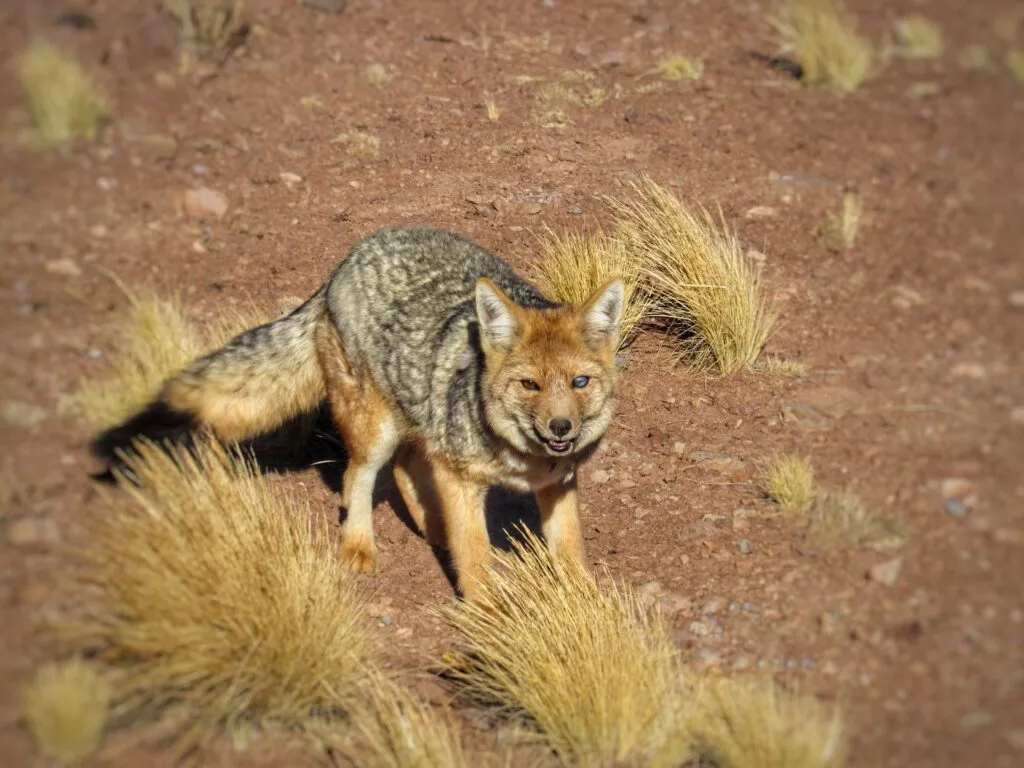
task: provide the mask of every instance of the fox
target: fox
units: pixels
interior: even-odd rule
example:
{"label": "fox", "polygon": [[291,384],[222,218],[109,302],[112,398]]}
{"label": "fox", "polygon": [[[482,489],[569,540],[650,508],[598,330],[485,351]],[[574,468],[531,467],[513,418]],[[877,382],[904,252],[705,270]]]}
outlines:
{"label": "fox", "polygon": [[480,597],[491,556],[483,501],[494,485],[533,495],[539,508],[543,541],[554,556],[586,564],[579,518],[578,469],[593,456],[613,419],[619,388],[616,360],[625,292],[623,279],[612,276],[584,302],[572,305],[552,301],[493,253],[452,231],[422,226],[383,228],[358,240],[311,298],[283,318],[249,329],[166,380],[153,400],[131,418],[95,437],[92,452],[111,463],[141,437],[153,440],[204,432],[227,444],[251,439],[326,404],[348,456],[342,484],[340,557],[353,570],[365,573],[376,569],[372,495],[378,473],[391,463],[395,484],[417,528],[431,544],[449,553],[458,593],[470,602]]}

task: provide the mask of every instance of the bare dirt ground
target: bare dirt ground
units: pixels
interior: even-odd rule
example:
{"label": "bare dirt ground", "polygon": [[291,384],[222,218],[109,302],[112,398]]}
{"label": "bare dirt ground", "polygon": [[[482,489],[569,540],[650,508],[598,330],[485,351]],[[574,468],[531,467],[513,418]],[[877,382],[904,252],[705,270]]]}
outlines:
{"label": "bare dirt ground", "polygon": [[[311,293],[354,241],[381,226],[416,223],[455,229],[529,271],[541,227],[588,229],[608,218],[597,196],[627,194],[626,183],[645,172],[683,198],[720,206],[748,246],[764,254],[764,279],[783,311],[768,349],[811,366],[802,380],[743,374],[727,381],[705,380],[667,363],[662,338],[648,333],[632,349],[619,414],[606,446],[582,476],[589,561],[646,590],[672,611],[678,642],[702,663],[737,669],[758,667],[844,708],[854,766],[1020,765],[1024,758],[1024,307],[1023,89],[1006,74],[965,74],[954,53],[969,42],[997,46],[990,22],[1007,4],[862,0],[850,4],[874,39],[902,12],[923,11],[944,27],[951,52],[938,61],[896,61],[853,96],[801,89],[748,54],[777,51],[766,2],[469,2],[353,0],[337,17],[287,2],[249,2],[255,29],[244,50],[221,70],[191,79],[177,76],[174,27],[148,3],[101,1],[77,4],[94,16],[96,29],[78,31],[51,25],[64,3],[11,1],[0,10],[1,112],[16,115],[23,102],[8,63],[33,31],[76,49],[111,97],[114,121],[96,144],[45,152],[4,145],[0,197],[0,393],[2,454],[14,484],[4,526],[24,517],[40,520],[35,542],[0,536],[0,760],[9,767],[43,765],[18,722],[17,683],[46,653],[36,629],[76,604],[60,548],[82,543],[78,519],[96,500],[85,428],[58,408],[82,377],[101,373],[127,303],[104,269],[128,283],[181,291],[205,318],[250,302],[267,309]],[[453,595],[429,548],[383,504],[378,511],[380,571],[371,577],[380,649],[393,667],[421,667],[444,652],[448,639],[426,609]],[[903,522],[908,538],[900,552],[816,549],[757,490],[757,472],[778,451],[809,453],[825,487],[852,489],[870,506]],[[855,185],[864,199],[864,224],[855,248],[831,249],[814,231],[839,204],[843,184]],[[606,92],[599,106],[563,104],[564,122],[554,127],[531,76],[557,81],[576,69],[594,75],[582,87]],[[167,765],[170,750],[131,732],[108,740],[95,765]],[[198,185],[221,191],[230,203],[225,217],[200,223],[185,216],[175,200]],[[662,55],[697,56],[706,66],[698,81],[663,82],[654,71]],[[227,750],[210,761],[236,765],[276,764],[283,757],[272,749]],[[336,137],[358,130],[379,137],[378,157],[354,157]],[[335,493],[314,469],[293,475],[325,509],[338,504]],[[972,489],[964,508],[943,499],[942,482],[963,477]],[[900,557],[899,577],[889,586],[866,577],[870,567]],[[370,63],[381,63],[392,77],[384,89],[363,80]],[[494,740],[473,711],[464,713],[479,746]],[[937,84],[936,96],[912,99],[907,90],[920,81]],[[441,682],[424,682],[420,694],[442,700],[450,694]],[[319,757],[296,747],[289,762],[315,762]],[[487,97],[502,110],[497,122],[486,116]]]}

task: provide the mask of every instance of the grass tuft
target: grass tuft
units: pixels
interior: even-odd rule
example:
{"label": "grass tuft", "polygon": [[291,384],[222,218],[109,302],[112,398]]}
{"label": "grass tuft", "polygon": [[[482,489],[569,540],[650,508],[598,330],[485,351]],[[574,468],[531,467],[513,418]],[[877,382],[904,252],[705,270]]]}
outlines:
{"label": "grass tuft", "polygon": [[374,672],[369,675],[365,690],[366,696],[353,707],[352,720],[356,738],[336,747],[354,765],[370,765],[376,768],[465,768],[468,764],[462,746],[457,722],[449,710],[445,710],[440,714],[429,706],[418,701],[406,690],[379,672]]}
{"label": "grass tuft", "polygon": [[485,99],[485,106],[487,119],[491,122],[497,122],[500,118],[502,111],[498,106],[495,100],[491,98]]}
{"label": "grass tuft", "polygon": [[782,691],[770,681],[737,680],[719,678],[707,682],[703,688],[697,730],[701,753],[718,768],[840,768],[844,761],[844,746],[838,713],[828,717],[813,698]]}
{"label": "grass tuft", "polygon": [[255,313],[235,313],[223,317],[201,332],[188,320],[182,304],[175,298],[163,299],[150,294],[129,293],[130,315],[124,325],[117,350],[111,356],[109,375],[94,381],[86,381],[67,402],[69,409],[94,428],[104,428],[116,425],[135,413],[153,399],[166,379],[180,371],[196,357],[220,346],[237,334],[261,321]]}
{"label": "grass tuft", "polygon": [[757,372],[772,376],[787,377],[802,377],[807,374],[809,367],[805,362],[787,359],[778,356],[772,355],[763,358],[756,363],[754,368]]}
{"label": "grass tuft", "polygon": [[900,524],[891,518],[880,516],[868,508],[856,495],[846,492],[821,494],[811,510],[809,533],[812,538],[824,544],[837,545],[845,542],[858,546],[884,546],[901,542],[904,536]]}
{"label": "grass tuft", "polygon": [[813,466],[808,458],[788,455],[774,457],[764,475],[763,482],[766,494],[786,510],[806,511],[811,508],[817,495]]}
{"label": "grass tuft", "polygon": [[33,40],[18,58],[18,73],[21,85],[27,97],[38,140],[45,145],[59,144],[80,137],[92,141],[108,116],[107,103],[92,79],[75,59],[65,54],[52,44],[43,40]]}
{"label": "grass tuft", "polygon": [[245,18],[245,0],[164,0],[163,5],[177,21],[179,28],[179,69],[182,74],[190,72],[199,61],[206,61],[220,64],[227,60],[244,41],[249,31],[249,25]]}
{"label": "grass tuft", "polygon": [[702,62],[679,55],[672,55],[661,60],[659,64],[659,70],[663,78],[667,80],[696,80],[702,76],[704,68]]}
{"label": "grass tuft", "polygon": [[21,704],[23,718],[34,741],[45,758],[67,765],[78,763],[90,756],[98,747],[107,718],[111,692],[110,682],[94,666],[79,659],[72,659],[64,662],[46,664],[40,668],[22,689]]}
{"label": "grass tuft", "polygon": [[829,86],[845,92],[855,91],[872,73],[875,65],[875,54],[869,42],[859,35],[854,24],[838,0],[786,0],[781,16],[773,22],[781,35],[786,51],[792,54],[802,69],[802,80],[805,84]]}
{"label": "grass tuft", "polygon": [[635,200],[608,200],[619,221],[619,235],[641,266],[641,272],[651,292],[652,310],[679,333],[681,352],[697,370],[728,375],[752,366],[769,336],[776,318],[776,311],[762,295],[757,269],[745,254],[736,235],[723,224],[719,226],[705,208],[687,206],[646,176],[634,189],[639,194]]}
{"label": "grass tuft", "polygon": [[541,289],[554,300],[571,304],[581,304],[591,297],[596,290],[613,277],[621,277],[625,285],[625,303],[621,325],[620,349],[631,341],[648,311],[646,296],[640,285],[640,271],[635,252],[627,248],[622,240],[599,232],[593,235],[585,235],[570,233],[560,236],[548,228],[546,239],[542,241],[543,256],[537,267]]}
{"label": "grass tuft", "polygon": [[190,739],[248,723],[301,729],[339,712],[362,679],[367,646],[361,600],[321,522],[312,523],[307,502],[275,490],[247,456],[201,438],[192,452],[176,447],[162,450],[150,442],[140,441],[103,513],[90,520],[96,548],[83,554],[83,577],[99,594],[98,605],[72,629],[72,636],[117,671],[114,699],[118,716],[155,715],[170,706],[182,708],[191,720]]}
{"label": "grass tuft", "polygon": [[1024,84],[1024,51],[1014,49],[1007,52],[1006,57],[1006,65],[1012,77],[1017,83]]}
{"label": "grass tuft", "polygon": [[908,58],[933,59],[941,56],[944,49],[944,41],[941,26],[921,15],[912,15],[899,20],[896,25],[896,35],[898,42],[896,50],[898,54]]}
{"label": "grass tuft", "polygon": [[840,214],[836,215],[830,214],[821,228],[821,233],[826,243],[831,247],[839,249],[849,249],[855,246],[860,230],[863,206],[861,196],[855,192],[848,191],[843,194]]}
{"label": "grass tuft", "polygon": [[365,81],[376,88],[383,89],[390,84],[391,76],[387,69],[383,64],[374,62],[368,65],[365,69],[363,75]]}
{"label": "grass tuft", "polygon": [[378,137],[372,134],[360,131],[354,131],[341,134],[334,138],[331,143],[342,144],[346,146],[346,151],[351,157],[367,159],[377,157],[379,153],[380,141]]}
{"label": "grass tuft", "polygon": [[441,615],[462,641],[465,648],[448,661],[451,674],[473,694],[535,724],[562,760],[586,767],[616,765],[678,766],[692,757],[688,699],[682,691],[680,664],[666,625],[659,617],[645,614],[633,593],[622,588],[601,589],[582,564],[556,559],[534,535],[524,532],[525,540],[515,544],[512,553],[499,553],[497,567],[491,570],[479,601],[441,609]]}

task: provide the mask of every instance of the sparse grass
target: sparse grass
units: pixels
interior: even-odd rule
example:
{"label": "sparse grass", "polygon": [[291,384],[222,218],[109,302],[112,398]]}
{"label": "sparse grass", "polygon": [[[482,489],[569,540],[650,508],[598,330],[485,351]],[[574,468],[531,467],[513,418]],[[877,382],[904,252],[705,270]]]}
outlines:
{"label": "sparse grass", "polygon": [[1014,49],[1007,52],[1006,57],[1006,65],[1013,79],[1018,83],[1024,84],[1024,51]]}
{"label": "sparse grass", "polygon": [[449,661],[450,673],[475,695],[535,724],[561,759],[584,767],[618,765],[677,766],[691,758],[690,701],[683,689],[680,665],[666,625],[660,618],[645,613],[632,593],[624,588],[601,589],[582,565],[553,558],[543,543],[524,531],[525,542],[517,542],[512,553],[499,553],[479,601],[440,609],[447,624],[457,632],[465,647]]}
{"label": "sparse grass", "polygon": [[429,706],[418,701],[406,690],[376,671],[369,676],[365,698],[359,700],[352,713],[352,723],[357,737],[349,743],[340,746],[341,753],[355,765],[368,765],[374,768],[465,768],[468,764],[462,746],[457,722],[448,709],[439,713]]}
{"label": "sparse grass", "polygon": [[378,137],[372,134],[360,131],[354,131],[341,134],[334,138],[331,142],[345,145],[347,153],[353,157],[365,159],[377,157],[379,153],[380,141]]}
{"label": "sparse grass", "polygon": [[754,367],[757,372],[772,376],[787,377],[802,377],[807,374],[809,367],[805,362],[787,359],[773,355],[758,360]]}
{"label": "sparse grass", "polygon": [[383,64],[377,63],[372,63],[365,68],[363,75],[365,81],[376,88],[384,89],[390,84],[391,76],[387,69]]}
{"label": "sparse grass", "polygon": [[1024,5],[1018,4],[1013,8],[1001,13],[993,19],[992,26],[994,34],[1001,40],[1006,43],[1012,44],[1017,41],[1019,30],[1022,20],[1024,20]]}
{"label": "sparse grass", "polygon": [[108,115],[107,102],[92,79],[75,59],[65,54],[52,44],[43,40],[33,40],[18,58],[18,75],[27,100],[36,131],[29,139],[45,145],[65,142],[81,137],[87,140],[93,140]]}
{"label": "sparse grass", "polygon": [[659,64],[659,71],[664,79],[673,81],[680,80],[695,80],[701,77],[704,68],[702,62],[679,55],[672,55],[661,60]]}
{"label": "sparse grass", "polygon": [[35,743],[45,758],[67,765],[76,764],[90,756],[98,747],[107,718],[111,692],[110,683],[95,666],[78,659],[72,659],[67,661],[50,663],[41,667],[23,687],[21,699],[22,716]]}
{"label": "sparse grass", "polygon": [[813,698],[781,690],[769,680],[762,681],[719,678],[707,682],[704,687],[696,731],[702,755],[710,759],[717,768],[839,768],[843,765],[845,748],[838,713],[827,715]]}
{"label": "sparse grass", "polygon": [[184,308],[176,298],[164,299],[151,294],[137,294],[126,292],[130,303],[130,314],[123,326],[118,347],[110,356],[109,375],[97,380],[84,382],[77,392],[68,399],[67,406],[93,428],[105,428],[118,424],[135,413],[153,399],[165,380],[181,370],[196,357],[220,346],[237,334],[260,323],[256,313],[236,313],[224,315],[201,333],[187,318]]}
{"label": "sparse grass", "polygon": [[563,130],[571,125],[571,121],[566,113],[559,109],[553,109],[540,114],[539,121],[541,127],[550,130]]}
{"label": "sparse grass", "polygon": [[249,30],[249,25],[245,18],[245,4],[243,0],[164,0],[163,4],[179,24],[179,67],[182,74],[190,72],[198,61],[207,61],[220,64],[227,60],[244,40]]}
{"label": "sparse grass", "polygon": [[974,44],[966,47],[962,50],[958,56],[958,62],[961,68],[970,72],[990,72],[994,70],[991,58],[988,50],[985,46],[978,44]]}
{"label": "sparse grass", "polygon": [[155,715],[172,705],[185,713],[192,727],[186,735],[189,740],[246,723],[302,729],[340,711],[356,692],[364,671],[367,641],[361,600],[326,531],[326,521],[312,521],[306,501],[273,488],[248,457],[201,438],[192,452],[180,447],[165,450],[141,440],[103,511],[90,520],[95,548],[83,554],[82,577],[98,593],[96,608],[67,632],[117,672],[114,697],[118,717]]}
{"label": "sparse grass", "polygon": [[817,494],[812,463],[808,458],[790,455],[774,457],[765,473],[763,480],[765,492],[784,509],[804,512],[810,509],[814,502]]}
{"label": "sparse grass", "polygon": [[856,26],[838,0],[786,0],[782,13],[773,23],[781,35],[786,51],[792,54],[803,70],[802,80],[805,84],[829,86],[845,92],[855,91],[873,72],[876,58],[871,44],[857,32]]}
{"label": "sparse grass", "polygon": [[820,494],[811,511],[809,534],[820,543],[835,545],[849,542],[857,547],[863,545],[882,546],[900,542],[903,538],[902,530],[897,521],[877,514],[871,510],[854,494],[847,492]]}
{"label": "sparse grass", "polygon": [[554,300],[572,304],[581,304],[591,297],[596,290],[613,277],[621,277],[625,285],[625,302],[621,324],[620,348],[629,343],[648,311],[647,295],[641,290],[639,265],[635,252],[627,248],[621,239],[598,232],[592,235],[569,233],[560,236],[549,229],[546,237],[541,243],[544,255],[537,266],[540,288]]}
{"label": "sparse grass", "polygon": [[833,247],[841,249],[849,249],[855,246],[859,234],[862,217],[862,201],[860,195],[855,192],[848,191],[843,194],[841,205],[841,211],[839,215],[829,215],[822,228],[822,233],[827,244]]}
{"label": "sparse grass", "polygon": [[931,59],[940,57],[944,49],[944,41],[941,26],[921,15],[913,15],[898,20],[896,27],[896,34],[898,42],[896,52],[908,58]]}
{"label": "sparse grass", "polygon": [[485,106],[487,119],[491,122],[498,122],[503,111],[498,106],[495,100],[491,98],[485,99]]}
{"label": "sparse grass", "polygon": [[697,370],[728,375],[752,366],[771,332],[776,316],[775,310],[762,295],[757,269],[746,256],[736,235],[724,225],[720,226],[704,208],[687,206],[646,176],[640,183],[632,185],[639,197],[628,201],[608,200],[609,205],[618,216],[619,235],[638,261],[652,296],[652,312],[662,317],[679,336],[680,351]]}

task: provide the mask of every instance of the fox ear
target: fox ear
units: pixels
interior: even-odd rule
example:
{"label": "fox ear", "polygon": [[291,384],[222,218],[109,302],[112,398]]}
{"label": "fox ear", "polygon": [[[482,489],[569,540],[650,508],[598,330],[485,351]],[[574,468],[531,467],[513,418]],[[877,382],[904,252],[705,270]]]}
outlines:
{"label": "fox ear", "polygon": [[624,306],[625,288],[622,279],[613,279],[600,288],[583,306],[581,312],[584,338],[593,346],[618,346],[621,318]]}
{"label": "fox ear", "polygon": [[475,295],[476,314],[480,325],[482,339],[487,345],[497,348],[509,348],[520,334],[520,325],[513,302],[489,279],[481,278],[476,282]]}

